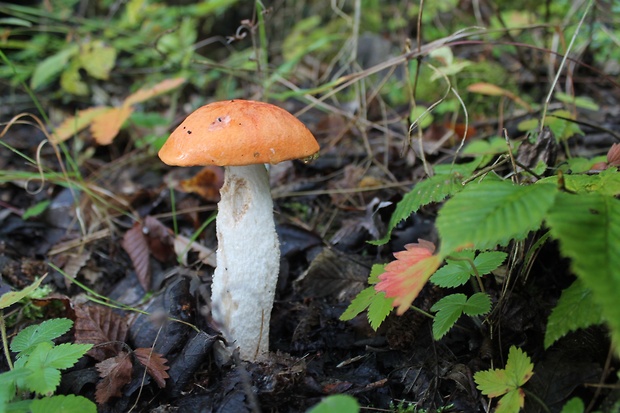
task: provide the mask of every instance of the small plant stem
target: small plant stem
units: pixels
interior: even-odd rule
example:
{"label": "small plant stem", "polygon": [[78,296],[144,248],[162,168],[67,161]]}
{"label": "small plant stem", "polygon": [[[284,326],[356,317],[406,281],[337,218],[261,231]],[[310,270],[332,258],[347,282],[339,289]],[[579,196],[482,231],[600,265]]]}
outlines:
{"label": "small plant stem", "polygon": [[476,174],[465,180],[462,183],[463,186],[472,181],[483,175],[484,175],[491,171],[507,162],[507,157],[504,156],[502,159],[492,165],[486,167],[477,172]]}
{"label": "small plant stem", "polygon": [[468,257],[450,256],[446,258],[455,261],[466,261],[471,266],[473,273],[477,280],[478,284],[478,292],[485,292],[485,290],[482,282],[481,277],[477,269],[473,260]]}
{"label": "small plant stem", "polygon": [[545,402],[533,393],[526,389],[522,387],[520,388],[525,392],[527,397],[537,402],[542,408],[545,412],[550,413],[548,406],[544,403]]}
{"label": "small plant stem", "polygon": [[423,310],[418,307],[412,305],[410,308],[411,309],[429,318],[434,320],[435,318],[435,316]]}
{"label": "small plant stem", "polygon": [[0,332],[4,351],[6,360],[10,370],[13,370],[14,366],[13,367],[12,361],[10,357],[10,353],[8,343],[8,339],[6,333],[6,326],[3,312],[0,309]]}

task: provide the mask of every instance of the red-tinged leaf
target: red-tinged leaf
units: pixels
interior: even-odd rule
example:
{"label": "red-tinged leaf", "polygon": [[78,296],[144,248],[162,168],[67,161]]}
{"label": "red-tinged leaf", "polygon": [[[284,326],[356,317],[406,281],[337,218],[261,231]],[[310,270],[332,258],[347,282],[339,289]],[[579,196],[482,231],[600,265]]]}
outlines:
{"label": "red-tinged leaf", "polygon": [[76,117],[69,117],[56,128],[52,136],[55,143],[62,143],[90,125],[94,118],[110,110],[112,108],[105,106],[101,107],[95,107],[84,110],[78,111]]}
{"label": "red-tinged leaf", "polygon": [[123,124],[129,117],[133,111],[133,108],[129,106],[121,106],[123,107],[110,108],[108,111],[97,116],[92,120],[91,127],[91,132],[96,142],[100,145],[109,145],[118,134]]}
{"label": "red-tinged leaf", "polygon": [[143,232],[146,233],[149,250],[155,259],[161,262],[165,262],[174,257],[174,244],[173,239],[167,227],[157,219],[151,216],[147,216],[144,220]]}
{"label": "red-tinged leaf", "polygon": [[136,222],[133,227],[126,232],[123,238],[121,245],[130,257],[132,262],[138,279],[145,291],[150,291],[151,273],[149,258],[150,254],[147,238],[143,231],[142,223]]}
{"label": "red-tinged leaf", "polygon": [[167,359],[160,354],[155,352],[149,348],[137,348],[134,352],[135,357],[142,365],[146,367],[148,373],[155,381],[160,388],[165,388],[165,380],[170,377],[166,371],[170,368],[164,364],[167,363]]}
{"label": "red-tinged leaf", "polygon": [[[76,343],[90,343],[96,345],[86,354],[100,361],[118,354],[120,350],[120,346],[119,342],[125,341],[128,327],[125,318],[114,312],[111,308],[97,305],[75,305],[75,312],[76,317],[75,324],[75,337]],[[111,343],[108,345],[101,345],[105,343]]]}
{"label": "red-tinged leaf", "polygon": [[167,79],[153,86],[148,88],[144,88],[139,90],[127,97],[123,103],[124,106],[128,106],[136,104],[152,98],[158,95],[160,95],[172,90],[178,87],[187,80],[184,78],[177,78],[173,79]]}
{"label": "red-tinged leaf", "polygon": [[433,254],[435,250],[435,245],[431,242],[420,239],[418,244],[409,244],[405,245],[406,250],[400,252],[394,253],[396,260],[386,265],[384,273],[379,276],[380,282],[374,286],[377,291],[384,291],[387,298],[394,298],[393,306],[397,307],[397,314],[401,315],[408,309],[430,277],[439,267],[442,261],[441,257]]}
{"label": "red-tinged leaf", "polygon": [[123,352],[115,357],[109,358],[96,364],[96,367],[103,379],[97,384],[96,388],[95,399],[98,404],[102,404],[107,402],[114,397],[122,397],[121,388],[131,381],[132,367],[131,359],[128,353]]}

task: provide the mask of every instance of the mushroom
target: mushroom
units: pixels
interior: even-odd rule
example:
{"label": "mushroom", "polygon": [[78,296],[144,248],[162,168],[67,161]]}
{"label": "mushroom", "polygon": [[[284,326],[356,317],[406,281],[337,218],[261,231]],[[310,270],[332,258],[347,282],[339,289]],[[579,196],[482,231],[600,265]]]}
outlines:
{"label": "mushroom", "polygon": [[319,146],[312,134],[297,118],[279,107],[266,103],[234,99],[202,106],[187,117],[170,136],[159,152],[159,157],[165,164],[178,166],[217,165],[225,167],[224,184],[220,191],[216,229],[218,244],[216,255],[217,266],[213,275],[212,290],[212,316],[221,329],[226,341],[239,348],[240,357],[251,362],[263,357],[269,352],[269,326],[279,269],[280,249],[273,216],[273,204],[270,191],[268,170],[265,164],[273,164],[292,159],[308,159],[318,154]]}

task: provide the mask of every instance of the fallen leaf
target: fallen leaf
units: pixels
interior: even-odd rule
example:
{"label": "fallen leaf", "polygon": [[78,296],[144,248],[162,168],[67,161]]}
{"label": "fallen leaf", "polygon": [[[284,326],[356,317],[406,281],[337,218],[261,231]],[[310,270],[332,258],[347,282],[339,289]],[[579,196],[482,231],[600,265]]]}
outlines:
{"label": "fallen leaf", "polygon": [[152,216],[146,216],[143,225],[143,231],[146,235],[149,249],[154,258],[161,262],[166,262],[172,257],[174,257],[174,249],[172,237],[167,227],[157,219]]}
{"label": "fallen leaf", "polygon": [[196,193],[208,202],[219,202],[220,196],[219,191],[223,184],[224,178],[223,168],[209,165],[203,168],[195,175],[192,178],[180,181],[179,185],[181,190],[188,193]]}
{"label": "fallen leaf", "polygon": [[95,107],[84,110],[78,111],[76,116],[68,118],[57,127],[52,135],[54,143],[62,143],[90,125],[94,118],[110,110],[111,108],[107,106],[102,106],[100,107]]}
{"label": "fallen leaf", "polygon": [[123,106],[119,107],[111,108],[106,112],[99,115],[92,119],[91,128],[91,132],[96,142],[101,145],[109,145],[118,134],[123,124],[129,117],[133,111],[132,106]]}
{"label": "fallen leaf", "polygon": [[[75,312],[76,316],[75,325],[75,339],[76,343],[90,343],[96,345],[87,354],[95,359],[100,361],[118,354],[121,347],[119,342],[125,342],[128,327],[125,318],[112,310],[111,308],[97,305],[75,305]],[[110,343],[107,345],[100,345],[105,343]]]}
{"label": "fallen leaf", "polygon": [[520,97],[509,91],[487,82],[480,82],[469,85],[467,88],[468,92],[477,93],[490,96],[504,96],[512,100],[519,105],[528,110],[532,110],[531,106],[527,102],[523,101]]}
{"label": "fallen leaf", "polygon": [[121,388],[131,381],[132,367],[131,360],[128,353],[123,352],[116,356],[97,363],[96,367],[103,379],[97,384],[96,388],[95,399],[98,404],[102,404],[107,402],[114,397],[122,397]]}
{"label": "fallen leaf", "polygon": [[167,363],[167,359],[160,354],[155,352],[150,348],[137,348],[134,352],[135,357],[142,365],[146,367],[148,373],[155,381],[160,388],[165,388],[165,379],[170,378],[166,371],[171,367],[164,365]]}
{"label": "fallen leaf", "polygon": [[620,143],[614,143],[607,153],[607,163],[611,166],[620,166]]}
{"label": "fallen leaf", "polygon": [[176,78],[174,79],[167,79],[151,87],[139,89],[139,90],[127,97],[123,103],[123,106],[128,106],[145,101],[154,97],[165,93],[178,87],[187,80],[184,78]]}
{"label": "fallen leaf", "polygon": [[147,238],[143,231],[142,223],[136,222],[131,229],[126,232],[123,238],[121,245],[130,257],[137,277],[141,285],[146,292],[150,290],[151,275],[149,257],[150,255]]}
{"label": "fallen leaf", "polygon": [[380,282],[375,285],[375,291],[384,291],[387,298],[395,298],[392,306],[397,307],[397,314],[401,315],[408,309],[430,277],[439,267],[442,260],[440,256],[433,254],[435,250],[435,245],[431,242],[420,239],[418,243],[405,245],[405,251],[398,252],[394,253],[396,260],[386,265],[384,274],[379,275]]}
{"label": "fallen leaf", "polygon": [[215,251],[187,238],[187,237],[178,234],[174,239],[174,247],[176,255],[181,257],[181,262],[183,265],[187,265],[187,254],[190,250],[198,253],[198,258],[204,263],[215,268],[216,264],[216,256]]}

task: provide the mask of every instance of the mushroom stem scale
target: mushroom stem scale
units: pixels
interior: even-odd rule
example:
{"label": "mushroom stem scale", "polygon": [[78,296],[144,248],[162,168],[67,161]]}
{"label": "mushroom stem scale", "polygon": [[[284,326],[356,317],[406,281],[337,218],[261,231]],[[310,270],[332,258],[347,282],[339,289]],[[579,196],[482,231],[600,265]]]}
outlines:
{"label": "mushroom stem scale", "polygon": [[213,318],[219,325],[227,341],[234,347],[239,347],[240,357],[245,360],[253,361],[266,355],[269,350],[269,325],[279,270],[280,253],[273,215],[273,203],[270,191],[268,172],[264,164],[243,166],[229,166],[225,168],[225,179],[218,208],[216,228],[218,242],[217,257],[217,266],[213,275],[212,292],[212,310]]}

